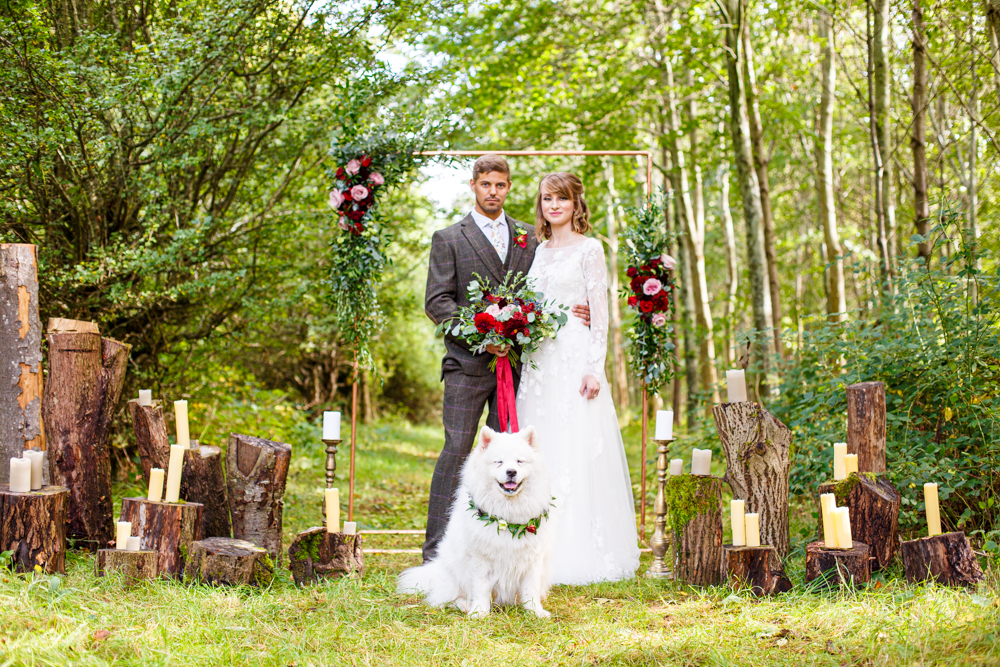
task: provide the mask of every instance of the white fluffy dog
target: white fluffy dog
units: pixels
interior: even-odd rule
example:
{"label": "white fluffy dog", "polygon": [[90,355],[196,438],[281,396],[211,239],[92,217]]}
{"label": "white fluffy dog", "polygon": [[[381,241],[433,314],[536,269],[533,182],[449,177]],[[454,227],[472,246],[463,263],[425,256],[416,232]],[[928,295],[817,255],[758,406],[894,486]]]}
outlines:
{"label": "white fluffy dog", "polygon": [[471,616],[489,615],[492,601],[502,605],[521,604],[540,618],[550,616],[541,604],[550,586],[550,562],[552,531],[548,516],[552,500],[548,473],[537,447],[537,433],[530,426],[514,434],[498,433],[486,426],[480,431],[478,444],[468,456],[446,530],[434,559],[421,566],[406,570],[399,577],[397,589],[400,593],[422,593],[429,605],[442,606],[453,603]]}

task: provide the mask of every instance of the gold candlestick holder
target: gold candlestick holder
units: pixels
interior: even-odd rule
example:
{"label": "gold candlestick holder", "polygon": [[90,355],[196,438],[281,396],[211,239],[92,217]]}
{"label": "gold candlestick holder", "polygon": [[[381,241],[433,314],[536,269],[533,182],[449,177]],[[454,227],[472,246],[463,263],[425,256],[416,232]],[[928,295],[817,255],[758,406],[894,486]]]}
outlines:
{"label": "gold candlestick holder", "polygon": [[322,439],[326,447],[326,452],[327,456],[326,463],[326,488],[332,488],[334,483],[336,468],[337,466],[336,457],[338,450],[338,445],[343,441],[340,439]]}
{"label": "gold candlestick holder", "polygon": [[669,467],[668,456],[669,445],[676,439],[671,438],[663,440],[656,440],[658,455],[656,465],[658,481],[657,493],[654,508],[655,522],[653,535],[650,541],[650,547],[654,557],[653,562],[645,575],[651,578],[672,578],[672,572],[663,560],[669,548],[669,541],[666,531],[666,516],[665,485]]}

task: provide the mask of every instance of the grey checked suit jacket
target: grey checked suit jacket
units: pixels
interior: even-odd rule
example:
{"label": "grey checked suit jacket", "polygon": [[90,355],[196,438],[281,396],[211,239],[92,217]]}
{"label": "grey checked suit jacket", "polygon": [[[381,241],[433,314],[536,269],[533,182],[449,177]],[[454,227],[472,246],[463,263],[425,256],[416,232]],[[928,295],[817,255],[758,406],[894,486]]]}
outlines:
{"label": "grey checked suit jacket", "polygon": [[[461,307],[469,304],[466,286],[475,279],[474,272],[489,280],[495,286],[503,281],[507,273],[527,275],[532,263],[537,245],[533,226],[526,225],[508,216],[507,221],[509,240],[506,261],[502,263],[492,244],[475,222],[470,212],[462,221],[433,233],[425,298],[425,311],[429,318],[438,324],[457,315]],[[446,334],[445,339],[446,353],[442,365],[442,371],[461,368],[464,374],[472,376],[493,375],[488,366],[491,354],[473,354],[464,342]],[[527,241],[524,249],[513,242],[515,225],[527,231]]]}

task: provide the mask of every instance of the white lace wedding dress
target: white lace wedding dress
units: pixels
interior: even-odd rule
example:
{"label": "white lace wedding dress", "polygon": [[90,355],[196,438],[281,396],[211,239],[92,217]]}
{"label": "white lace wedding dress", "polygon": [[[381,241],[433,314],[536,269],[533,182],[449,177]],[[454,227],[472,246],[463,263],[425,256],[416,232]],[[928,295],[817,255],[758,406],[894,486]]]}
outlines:
{"label": "white lace wedding dress", "polygon": [[[519,426],[534,425],[539,435],[540,447],[549,469],[555,498],[552,526],[556,534],[552,565],[553,584],[581,584],[634,577],[639,561],[634,503],[626,458],[611,393],[604,371],[608,330],[608,288],[603,246],[598,240],[589,238],[575,245],[551,250],[545,242],[538,247],[529,274],[546,301],[553,300],[568,307],[590,301],[591,328],[571,314],[555,338],[544,341],[530,357],[537,368],[533,369],[526,358],[516,400]],[[598,396],[590,401],[579,394],[585,375],[594,375],[602,385]]]}

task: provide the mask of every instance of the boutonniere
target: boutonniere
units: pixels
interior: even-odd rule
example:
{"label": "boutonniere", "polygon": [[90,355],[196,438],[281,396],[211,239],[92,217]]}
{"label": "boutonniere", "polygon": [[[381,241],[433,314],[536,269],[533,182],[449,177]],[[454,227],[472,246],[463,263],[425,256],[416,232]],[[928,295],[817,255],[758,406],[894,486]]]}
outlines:
{"label": "boutonniere", "polygon": [[519,226],[515,226],[515,236],[514,241],[517,245],[523,249],[526,247],[527,234],[526,230]]}

